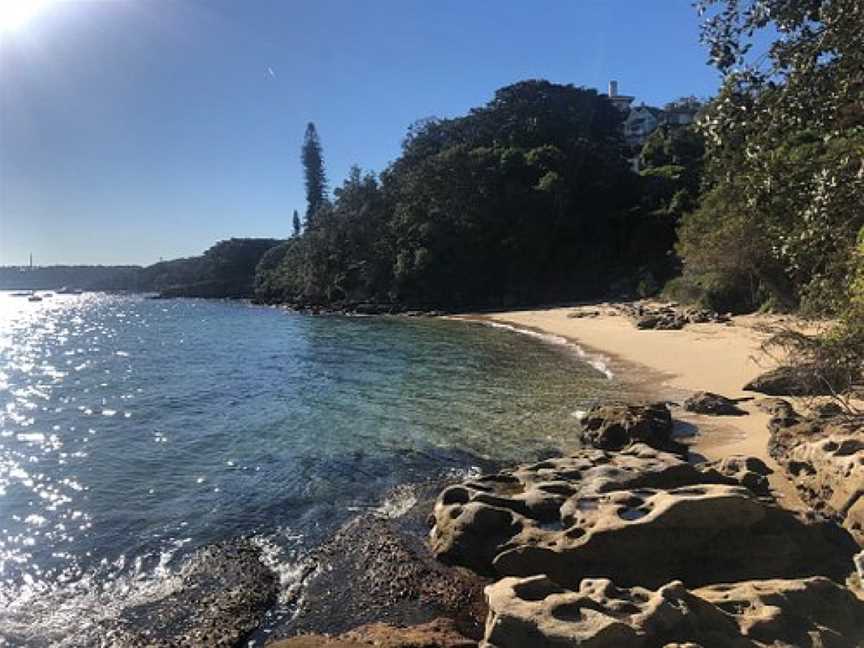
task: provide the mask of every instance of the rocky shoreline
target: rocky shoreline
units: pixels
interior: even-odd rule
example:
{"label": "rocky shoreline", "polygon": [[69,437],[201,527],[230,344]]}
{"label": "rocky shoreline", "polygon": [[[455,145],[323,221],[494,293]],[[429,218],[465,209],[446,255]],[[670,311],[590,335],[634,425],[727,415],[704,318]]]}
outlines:
{"label": "rocky shoreline", "polygon": [[[432,648],[617,647],[627,645],[663,648],[795,646],[854,647],[864,645],[864,559],[861,508],[864,501],[864,451],[860,423],[826,407],[819,415],[805,416],[781,399],[763,399],[758,405],[771,411],[772,452],[814,509],[806,512],[783,509],[767,486],[768,467],[759,459],[737,455],[699,464],[675,438],[673,417],[665,404],[605,403],[586,412],[579,427],[585,447],[569,455],[503,469],[453,484],[426,484],[408,515],[390,518],[372,513],[357,516],[314,553],[302,596],[291,621],[271,636],[271,648],[346,647]],[[181,575],[182,584],[167,600],[124,614],[124,629],[113,636],[117,646],[242,646],[275,599],[276,580],[249,543],[240,541],[206,549]],[[146,628],[159,628],[156,638]]]}

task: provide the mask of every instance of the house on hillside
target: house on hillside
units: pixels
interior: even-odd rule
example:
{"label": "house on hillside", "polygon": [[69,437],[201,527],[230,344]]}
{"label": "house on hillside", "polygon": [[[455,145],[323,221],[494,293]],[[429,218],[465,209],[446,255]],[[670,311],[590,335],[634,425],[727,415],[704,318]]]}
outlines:
{"label": "house on hillside", "polygon": [[608,96],[610,101],[625,117],[622,126],[625,141],[631,153],[630,161],[635,172],[639,170],[638,163],[639,153],[646,140],[659,126],[685,126],[693,123],[702,107],[702,103],[695,97],[687,97],[668,103],[663,109],[643,104],[634,107],[635,96],[619,95],[617,80],[609,81]]}

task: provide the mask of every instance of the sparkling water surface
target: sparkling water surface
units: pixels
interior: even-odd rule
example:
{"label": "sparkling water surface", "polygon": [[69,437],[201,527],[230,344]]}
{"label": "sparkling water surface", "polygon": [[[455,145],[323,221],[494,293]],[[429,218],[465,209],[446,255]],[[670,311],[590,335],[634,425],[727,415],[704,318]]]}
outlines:
{"label": "sparkling water surface", "polygon": [[313,317],[239,303],[188,300],[166,301],[103,294],[57,295],[38,303],[0,292],[0,646],[98,645],[98,636],[123,607],[161,594],[172,571],[196,547],[240,534],[258,537],[288,590],[297,556],[325,538],[359,510],[375,507],[399,508],[404,485],[447,474],[457,477],[484,461],[528,460],[552,449],[575,445],[574,414],[618,387],[561,340],[546,340],[479,325],[432,319]]}

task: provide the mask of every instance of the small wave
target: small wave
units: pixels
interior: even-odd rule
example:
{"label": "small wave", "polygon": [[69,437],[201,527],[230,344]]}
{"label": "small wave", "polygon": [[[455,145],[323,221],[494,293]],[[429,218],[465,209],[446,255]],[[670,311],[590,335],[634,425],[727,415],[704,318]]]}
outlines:
{"label": "small wave", "polygon": [[416,494],[415,489],[409,485],[403,485],[395,487],[385,498],[383,502],[373,510],[375,514],[392,519],[400,517],[404,515],[413,507],[417,504],[418,500]]}
{"label": "small wave", "polygon": [[503,329],[538,339],[544,342],[565,347],[574,352],[582,360],[604,375],[607,379],[612,380],[615,376],[608,366],[608,358],[599,354],[591,354],[585,351],[582,347],[562,336],[547,333],[543,333],[528,329],[522,328],[508,324],[486,320],[475,320],[490,327]]}
{"label": "small wave", "polygon": [[287,540],[291,545],[296,544],[297,549],[288,549],[273,536],[252,536],[251,541],[261,549],[262,562],[279,578],[279,603],[284,605],[296,602],[304,583],[314,570],[315,564],[309,556],[300,555],[304,537],[302,534],[291,535],[287,532],[281,535],[281,540]]}

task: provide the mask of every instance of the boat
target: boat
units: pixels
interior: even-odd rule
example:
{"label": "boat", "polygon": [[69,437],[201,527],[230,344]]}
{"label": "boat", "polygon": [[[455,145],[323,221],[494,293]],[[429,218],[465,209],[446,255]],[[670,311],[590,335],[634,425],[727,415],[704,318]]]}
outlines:
{"label": "boat", "polygon": [[32,294],[28,297],[28,301],[33,302],[41,302],[43,298],[41,296],[34,294]]}
{"label": "boat", "polygon": [[75,289],[64,286],[55,291],[56,294],[68,294],[79,295],[83,292],[79,289]]}
{"label": "boat", "polygon": [[28,297],[32,296],[33,292],[31,291],[18,291],[20,292],[15,292],[11,293],[12,298],[13,297]]}

